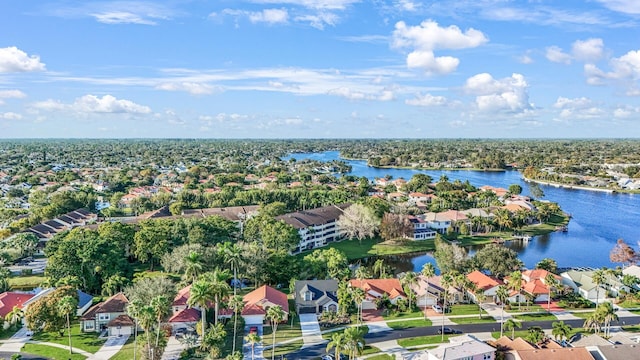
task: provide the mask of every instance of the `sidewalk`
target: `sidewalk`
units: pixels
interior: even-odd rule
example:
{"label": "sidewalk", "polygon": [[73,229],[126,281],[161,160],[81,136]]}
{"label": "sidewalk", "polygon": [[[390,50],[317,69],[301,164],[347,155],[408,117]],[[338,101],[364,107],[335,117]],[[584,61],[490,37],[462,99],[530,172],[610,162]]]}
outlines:
{"label": "sidewalk", "polygon": [[30,340],[30,336],[27,336],[27,333],[31,333],[29,332],[26,327],[23,327],[15,333],[10,339],[4,340],[0,346],[0,352],[6,352],[19,353],[22,348],[26,342]]}

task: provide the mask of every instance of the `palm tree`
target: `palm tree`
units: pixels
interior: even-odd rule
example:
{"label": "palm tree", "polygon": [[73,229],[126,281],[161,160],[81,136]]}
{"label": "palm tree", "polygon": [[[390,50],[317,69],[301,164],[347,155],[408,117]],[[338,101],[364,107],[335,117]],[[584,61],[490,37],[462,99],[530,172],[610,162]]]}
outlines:
{"label": "palm tree", "polygon": [[604,302],[600,308],[596,312],[600,313],[599,317],[601,318],[604,325],[605,336],[610,336],[611,321],[617,321],[619,318],[613,306],[610,302]]}
{"label": "palm tree", "polygon": [[333,333],[331,337],[331,339],[327,345],[326,350],[328,352],[333,348],[335,348],[335,354],[334,359],[340,359],[340,355],[343,349],[345,349],[347,344],[346,341],[345,335],[342,333]]}
{"label": "palm tree", "polygon": [[597,310],[596,312],[592,313],[585,321],[583,325],[584,328],[588,330],[593,330],[596,334],[599,333],[601,326],[601,318],[600,314]]}
{"label": "palm tree", "polygon": [[360,288],[356,287],[352,287],[351,290],[351,295],[353,299],[357,306],[357,319],[360,324],[362,321],[362,304],[365,298],[365,291]]}
{"label": "palm tree", "polygon": [[444,289],[443,306],[442,310],[441,335],[441,341],[444,341],[444,326],[446,309],[447,309],[448,290],[451,286],[453,282],[453,278],[451,274],[447,273],[441,275],[441,284]]}
{"label": "palm tree", "polygon": [[125,277],[117,274],[111,276],[106,280],[102,286],[101,294],[104,296],[112,296],[114,295],[123,289],[125,285],[127,285],[130,281]]}
{"label": "palm tree", "polygon": [[504,322],[504,326],[505,330],[513,332],[511,338],[513,341],[515,333],[515,328],[521,328],[521,326],[522,326],[520,322],[513,319],[514,318],[509,318]]}
{"label": "palm tree", "polygon": [[218,324],[218,319],[219,307],[222,299],[228,295],[231,289],[227,282],[230,278],[229,273],[225,270],[221,270],[217,268],[210,272],[203,275],[208,281],[210,285],[211,291],[213,296],[214,306],[214,324]]}
{"label": "palm tree", "polygon": [[547,310],[550,311],[550,304],[552,296],[552,291],[554,292],[558,291],[559,287],[561,286],[560,282],[552,273],[548,273],[545,278],[544,281],[549,290],[548,299],[548,306]]}
{"label": "palm tree", "polygon": [[566,324],[562,321],[558,321],[560,322],[553,322],[552,325],[552,334],[557,342],[558,339],[562,340],[567,338],[573,328],[570,325]]}
{"label": "palm tree", "polygon": [[482,319],[482,304],[486,301],[487,297],[481,289],[478,289],[475,283],[471,282],[469,289],[473,294],[474,292],[475,297],[478,307],[479,314],[479,318]]}
{"label": "palm tree", "polygon": [[17,329],[17,325],[21,322],[24,317],[24,313],[19,307],[15,306],[14,306],[10,312],[5,316],[5,321],[10,322],[11,326],[15,326]]}
{"label": "palm tree", "polygon": [[190,291],[190,295],[187,304],[190,306],[196,306],[200,307],[201,311],[202,332],[200,336],[204,336],[206,329],[206,322],[207,324],[206,314],[207,304],[215,298],[211,285],[208,281],[204,280],[198,280],[191,285]]}
{"label": "palm tree", "polygon": [[527,340],[532,343],[536,345],[540,344],[544,341],[545,337],[545,333],[544,332],[540,326],[532,326],[528,328],[528,331]]}
{"label": "palm tree", "polygon": [[[522,273],[518,270],[511,272],[508,285],[510,290],[516,291],[520,296],[520,294],[522,290],[522,284],[523,278]],[[521,302],[519,297],[518,295],[518,308],[520,311],[521,307]]]}
{"label": "palm tree", "polygon": [[234,318],[233,340],[232,349],[232,353],[235,353],[236,344],[237,328],[237,319],[239,314],[243,308],[244,304],[243,297],[238,295],[234,295],[229,301],[229,308],[233,310]]}
{"label": "palm tree", "polygon": [[503,334],[504,312],[504,307],[505,303],[508,298],[508,292],[507,288],[503,285],[499,285],[496,292],[496,295],[501,304],[501,316],[500,325],[501,323],[500,331],[500,335],[502,338]]}
{"label": "palm tree", "polygon": [[156,335],[156,339],[155,346],[158,347],[162,319],[167,315],[169,311],[169,307],[171,303],[167,297],[163,295],[158,295],[151,300],[150,305],[154,311],[157,323]]}
{"label": "palm tree", "polygon": [[430,284],[428,280],[432,277],[435,276],[435,267],[432,263],[428,262],[424,264],[422,268],[421,273],[425,278],[426,283],[425,306],[424,313],[425,321],[427,316],[426,305],[426,297],[427,295],[428,297]]}
{"label": "palm tree", "polygon": [[412,288],[413,286],[417,284],[419,280],[417,275],[416,273],[412,271],[407,271],[401,279],[402,283],[405,288],[409,302],[409,312],[413,311],[412,310],[412,300],[415,294]]}
{"label": "palm tree", "polygon": [[134,335],[134,348],[133,359],[136,360],[137,356],[137,341],[138,325],[140,309],[142,308],[143,304],[139,299],[134,299],[128,303],[126,309],[127,314],[135,320]]}
{"label": "palm tree", "polygon": [[592,279],[593,282],[596,286],[596,310],[598,309],[599,299],[599,295],[600,285],[605,283],[606,281],[606,274],[604,269],[598,269],[593,272]]}
{"label": "palm tree", "polygon": [[58,312],[66,317],[68,331],[69,345],[69,350],[70,354],[73,354],[72,345],[71,331],[70,324],[70,318],[71,314],[76,314],[77,311],[78,301],[75,297],[67,295],[61,299],[57,305],[58,309]]}
{"label": "palm tree", "polygon": [[282,308],[278,305],[276,305],[268,308],[266,314],[266,318],[271,322],[272,330],[272,360],[274,359],[275,355],[275,349],[276,345],[275,340],[278,323],[284,320],[286,316],[286,314]]}
{"label": "palm tree", "polygon": [[386,275],[386,266],[383,259],[377,259],[374,264],[373,267],[373,272],[374,274],[378,273],[378,278],[384,278]]}
{"label": "palm tree", "polygon": [[233,286],[233,290],[235,296],[237,293],[237,276],[238,268],[242,261],[242,249],[239,245],[230,243],[231,242],[225,242],[221,248],[222,253],[226,263],[230,265],[233,276],[234,281]]}
{"label": "palm tree", "polygon": [[245,337],[245,341],[250,345],[251,349],[251,359],[254,360],[255,358],[255,345],[260,343],[263,339],[256,333],[250,333],[246,336]]}
{"label": "palm tree", "polygon": [[140,325],[144,331],[146,335],[147,341],[147,348],[149,353],[149,357],[153,360],[154,354],[152,345],[151,340],[151,331],[156,319],[156,315],[153,307],[149,305],[146,305],[141,307],[138,313],[138,318]]}
{"label": "palm tree", "polygon": [[184,258],[185,262],[184,278],[192,282],[195,281],[198,276],[202,273],[203,269],[203,263],[202,256],[199,252],[192,251]]}
{"label": "palm tree", "polygon": [[367,327],[360,326],[355,327],[350,327],[344,330],[344,335],[345,339],[346,347],[349,351],[349,359],[355,359],[356,355],[361,353],[364,348],[365,344],[365,340],[364,338],[368,331]]}

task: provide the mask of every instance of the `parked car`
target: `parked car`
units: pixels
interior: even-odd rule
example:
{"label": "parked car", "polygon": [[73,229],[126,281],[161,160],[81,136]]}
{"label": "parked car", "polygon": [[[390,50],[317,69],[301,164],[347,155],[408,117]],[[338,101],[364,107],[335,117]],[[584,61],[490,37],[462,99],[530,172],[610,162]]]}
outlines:
{"label": "parked car", "polygon": [[446,327],[442,329],[438,329],[438,334],[462,334],[462,331],[455,329],[447,327]]}
{"label": "parked car", "polygon": [[440,305],[436,304],[432,306],[432,308],[435,312],[439,313],[442,313],[443,312],[443,308]]}
{"label": "parked car", "polygon": [[251,326],[249,329],[249,334],[256,334],[258,331],[258,327],[256,326]]}
{"label": "parked car", "polygon": [[177,338],[179,338],[185,335],[187,331],[187,328],[182,327],[175,330],[174,336]]}

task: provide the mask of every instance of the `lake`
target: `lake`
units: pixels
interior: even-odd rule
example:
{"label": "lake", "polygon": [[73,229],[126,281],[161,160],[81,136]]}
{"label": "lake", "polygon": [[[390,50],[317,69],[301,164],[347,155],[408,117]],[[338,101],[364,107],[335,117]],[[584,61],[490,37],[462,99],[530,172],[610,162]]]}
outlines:
{"label": "lake", "polygon": [[[544,193],[543,199],[557,202],[563,210],[572,216],[567,233],[555,232],[547,235],[534,237],[530,242],[508,242],[504,245],[518,252],[520,258],[528,268],[534,267],[537,262],[546,257],[554,258],[560,267],[586,266],[591,267],[614,267],[618,264],[610,263],[609,254],[618,239],[622,238],[633,247],[637,249],[640,232],[638,224],[640,220],[640,196],[632,194],[614,194],[584,190],[569,189],[540,185]],[[318,153],[304,153],[292,154],[284,159],[311,159],[321,161],[342,160],[353,167],[349,175],[364,176],[371,180],[389,175],[396,179],[401,177],[408,180],[415,174],[422,173],[427,174],[437,181],[443,174],[453,181],[457,179],[463,181],[467,180],[475,186],[488,185],[507,188],[512,184],[522,185],[524,195],[529,195],[529,186],[518,171],[491,172],[475,171],[395,169],[383,169],[367,166],[366,161],[341,159],[337,150]],[[419,271],[426,262],[435,262],[429,254],[411,254],[389,258],[398,271],[414,270]]]}

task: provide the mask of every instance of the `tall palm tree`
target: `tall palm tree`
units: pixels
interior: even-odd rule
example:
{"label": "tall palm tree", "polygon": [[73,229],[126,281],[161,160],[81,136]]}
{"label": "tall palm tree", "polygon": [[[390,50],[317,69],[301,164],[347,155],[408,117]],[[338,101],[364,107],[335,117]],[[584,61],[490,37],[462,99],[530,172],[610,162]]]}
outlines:
{"label": "tall palm tree", "polygon": [[357,319],[360,324],[362,321],[362,304],[366,296],[365,291],[360,288],[356,287],[352,287],[351,290],[351,295],[354,302],[356,303],[357,307]]}
{"label": "tall palm tree", "polygon": [[24,317],[24,313],[18,306],[14,306],[10,312],[5,316],[5,321],[9,322],[13,328],[15,325],[16,329],[18,325],[21,322]]}
{"label": "tall palm tree", "polygon": [[368,331],[367,327],[360,326],[355,327],[350,327],[344,330],[344,334],[346,345],[346,347],[349,351],[349,359],[355,359],[357,354],[361,353],[365,346],[365,340],[364,338]]}
{"label": "tall palm tree", "polygon": [[585,321],[583,325],[584,328],[588,330],[593,330],[596,334],[600,332],[601,326],[601,320],[600,313],[596,311],[596,312],[592,313]]}
{"label": "tall palm tree", "polygon": [[192,251],[183,259],[185,260],[184,275],[185,280],[192,282],[196,280],[198,276],[202,273],[203,269],[203,262],[202,255],[196,251]]}
{"label": "tall palm tree", "polygon": [[[509,289],[515,291],[520,295],[522,291],[522,285],[523,277],[521,271],[517,270],[513,271],[510,275],[508,286]],[[521,307],[521,303],[519,295],[518,297],[518,308],[520,311]]]}
{"label": "tall palm tree", "polygon": [[333,347],[335,350],[335,354],[334,359],[340,359],[340,355],[343,349],[345,349],[347,344],[346,339],[344,333],[333,333],[331,337],[331,339],[327,345],[326,350],[328,353]]}
{"label": "tall palm tree", "polygon": [[137,340],[139,317],[140,311],[144,304],[138,299],[134,299],[128,303],[126,309],[127,314],[134,319],[134,348],[133,359],[136,360],[137,356]]}
{"label": "tall palm tree", "polygon": [[500,325],[501,323],[500,330],[500,335],[502,338],[503,334],[504,312],[504,307],[505,303],[508,298],[508,291],[505,285],[499,285],[496,292],[496,295],[499,300],[501,304],[501,316]]}
{"label": "tall palm tree", "polygon": [[234,295],[229,301],[228,307],[233,310],[234,318],[233,340],[232,349],[232,353],[235,353],[236,344],[237,328],[237,319],[239,314],[243,308],[244,304],[243,297],[238,295]]}
{"label": "tall palm tree", "polygon": [[123,289],[125,285],[127,285],[130,281],[125,277],[117,274],[111,276],[106,280],[102,286],[101,294],[104,296],[112,296],[114,295]]}
{"label": "tall palm tree", "polygon": [[243,259],[242,254],[243,254],[242,249],[239,245],[230,243],[231,242],[226,242],[221,246],[221,251],[226,263],[230,265],[233,276],[233,292],[235,296],[237,293],[237,286],[238,282],[237,277],[238,269]]}
{"label": "tall palm tree", "polygon": [[167,297],[163,295],[158,295],[151,300],[150,305],[154,311],[157,323],[156,335],[156,339],[155,346],[158,347],[161,327],[162,319],[167,315],[169,311],[169,307],[171,303]]}
{"label": "tall palm tree", "polygon": [[246,336],[245,337],[245,341],[250,345],[251,349],[251,359],[254,360],[255,358],[255,345],[260,343],[263,339],[256,333],[251,333]]}
{"label": "tall palm tree", "polygon": [[548,273],[545,278],[544,281],[549,290],[548,299],[548,305],[547,310],[550,311],[550,304],[552,296],[552,292],[557,292],[561,285],[560,281],[551,273]]}
{"label": "tall palm tree", "polygon": [[57,305],[58,312],[66,317],[67,326],[68,330],[69,350],[70,354],[73,354],[72,345],[71,331],[70,324],[70,317],[72,314],[76,314],[77,311],[78,301],[75,297],[67,295],[61,299]]}
{"label": "tall palm tree", "polygon": [[230,278],[229,273],[225,270],[221,270],[217,268],[210,272],[203,274],[203,277],[209,282],[212,294],[213,294],[214,308],[214,325],[218,323],[218,316],[220,304],[223,298],[225,298],[229,293],[231,289],[227,282]]}
{"label": "tall palm tree", "polygon": [[561,340],[568,338],[569,335],[572,329],[571,325],[566,324],[562,321],[558,321],[560,322],[553,322],[552,325],[552,334],[556,340],[560,339]]}
{"label": "tall palm tree", "polygon": [[604,325],[605,336],[610,336],[611,321],[617,321],[619,318],[617,314],[616,315],[616,310],[610,302],[604,302],[601,307],[596,311],[600,313],[600,317]]}
{"label": "tall palm tree", "polygon": [[151,338],[152,328],[155,323],[156,318],[154,308],[150,305],[146,305],[139,309],[138,317],[140,325],[144,331],[146,335],[148,354],[149,352],[149,358],[153,360],[154,358],[154,353],[152,345]]}
{"label": "tall palm tree", "polygon": [[190,306],[196,306],[200,307],[201,311],[202,332],[201,335],[203,337],[206,332],[206,325],[207,321],[206,314],[207,304],[215,298],[210,282],[206,280],[198,280],[191,285],[190,292],[190,296],[186,303]]}
{"label": "tall palm tree", "polygon": [[513,340],[514,338],[515,332],[515,328],[521,328],[521,326],[522,326],[520,322],[513,319],[514,318],[510,318],[504,322],[504,329],[508,331],[511,331],[512,333],[511,339]]}
{"label": "tall palm tree", "polygon": [[419,280],[417,274],[412,271],[408,271],[402,276],[401,281],[406,291],[409,302],[409,312],[413,311],[412,310],[412,300],[414,296],[415,292],[413,291],[412,287],[417,284]]}
{"label": "tall palm tree", "polygon": [[378,273],[378,278],[383,279],[386,275],[386,266],[383,259],[377,259],[374,263],[373,268],[373,272],[374,274]]}
{"label": "tall palm tree", "polygon": [[454,280],[451,274],[447,273],[441,275],[441,284],[444,289],[443,306],[442,310],[441,335],[441,341],[444,341],[444,329],[445,315],[447,307],[447,302],[449,294],[448,293],[449,288],[452,286]]}
{"label": "tall palm tree", "polygon": [[427,314],[426,307],[426,298],[429,294],[429,290],[430,284],[428,280],[432,277],[435,276],[435,267],[432,263],[428,262],[423,265],[423,266],[421,270],[421,274],[426,278],[426,286],[425,303],[424,316],[426,321]]}
{"label": "tall palm tree", "polygon": [[276,343],[275,344],[276,333],[278,324],[285,319],[286,315],[285,311],[278,305],[276,305],[268,308],[266,314],[266,318],[271,322],[272,330],[272,354],[271,358],[274,360]]}
{"label": "tall palm tree", "polygon": [[606,273],[604,269],[598,269],[593,272],[592,279],[593,282],[596,286],[596,310],[598,309],[599,299],[599,295],[600,285],[604,284],[606,281]]}

